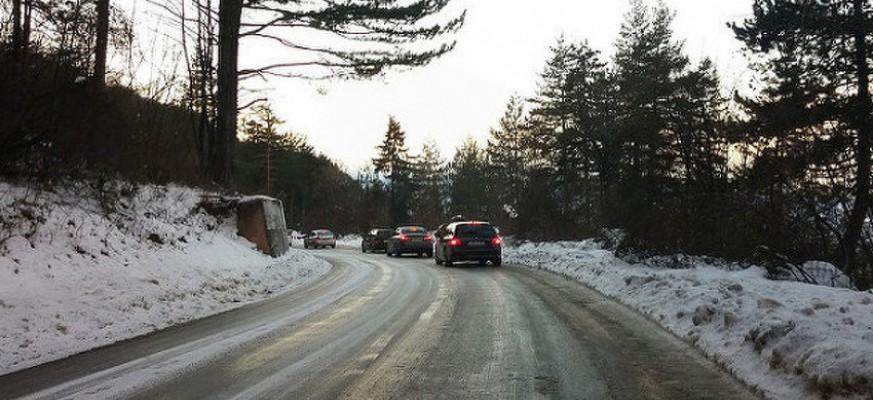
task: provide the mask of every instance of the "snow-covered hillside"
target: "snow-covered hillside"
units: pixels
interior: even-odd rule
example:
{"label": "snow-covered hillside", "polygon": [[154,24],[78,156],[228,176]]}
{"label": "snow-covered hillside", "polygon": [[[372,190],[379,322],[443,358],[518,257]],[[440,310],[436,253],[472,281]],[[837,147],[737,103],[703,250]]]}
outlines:
{"label": "snow-covered hillside", "polygon": [[0,182],[0,374],[11,372],[190,320],[203,317],[243,305],[307,283],[329,270],[327,263],[295,249],[280,259],[267,257],[254,250],[254,245],[235,235],[235,219],[232,212],[210,209],[201,202],[208,193],[179,186],[136,186],[118,182],[92,182],[58,185],[51,191]]}
{"label": "snow-covered hillside", "polygon": [[736,268],[699,263],[688,269],[670,269],[628,264],[591,241],[535,244],[529,243],[505,248],[505,262],[556,272],[577,280],[645,314],[677,335],[701,348],[706,354],[772,399],[873,398],[873,294],[792,282],[767,280],[763,268]]}

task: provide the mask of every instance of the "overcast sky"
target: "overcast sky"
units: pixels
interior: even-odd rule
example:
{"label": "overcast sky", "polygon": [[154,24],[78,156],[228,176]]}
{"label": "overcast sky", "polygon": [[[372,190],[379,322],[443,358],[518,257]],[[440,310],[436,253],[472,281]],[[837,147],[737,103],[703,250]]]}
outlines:
{"label": "overcast sky", "polygon": [[[535,94],[538,74],[549,54],[548,49],[562,32],[570,40],[587,39],[594,48],[610,54],[623,18],[629,7],[627,0],[457,0],[455,7],[468,9],[466,24],[457,36],[458,46],[453,52],[420,69],[390,74],[383,79],[372,81],[315,82],[277,78],[261,84],[277,112],[291,130],[306,135],[317,151],[324,153],[352,172],[369,162],[386,129],[389,115],[394,115],[405,129],[410,149],[416,152],[425,140],[432,139],[439,144],[444,156],[449,157],[468,135],[483,141],[499,118],[509,97],[516,93],[527,98]],[[750,16],[752,0],[665,0],[678,15],[674,26],[677,38],[685,41],[687,54],[695,61],[708,56],[718,64],[726,90],[745,85],[750,77],[738,43],[725,24]],[[241,64],[252,65],[281,55],[256,43],[243,42]]]}

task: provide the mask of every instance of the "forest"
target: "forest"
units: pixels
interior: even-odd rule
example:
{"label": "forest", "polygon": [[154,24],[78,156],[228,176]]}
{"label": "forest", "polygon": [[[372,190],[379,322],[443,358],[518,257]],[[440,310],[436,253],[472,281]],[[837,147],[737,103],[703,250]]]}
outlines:
{"label": "forest", "polygon": [[[238,93],[247,78],[294,79],[367,79],[395,69],[420,67],[453,51],[453,35],[464,25],[465,13],[444,15],[450,0],[326,2],[324,8],[302,9],[296,2],[248,0],[174,0],[154,3],[168,15],[184,54],[180,65],[143,84],[135,67],[145,54],[133,37],[133,20],[109,0],[8,0],[0,1],[3,39],[0,55],[0,173],[5,177],[50,182],[62,176],[117,176],[136,181],[175,182],[247,193],[265,193],[283,199],[291,228],[329,227],[343,233],[358,233],[370,227],[413,223],[434,227],[453,214],[490,221],[518,240],[552,240],[603,237],[621,252],[648,255],[685,253],[764,263],[802,264],[803,260],[824,260],[839,266],[861,289],[873,286],[873,238],[870,225],[871,135],[873,128],[870,77],[873,18],[870,1],[755,0],[747,19],[724,22],[745,50],[756,76],[751,93],[726,93],[712,60],[693,61],[672,29],[675,15],[663,2],[631,0],[613,49],[594,49],[584,40],[557,37],[537,79],[539,90],[529,97],[512,97],[484,143],[470,138],[452,155],[441,155],[434,142],[409,150],[401,121],[388,115],[383,143],[374,144],[372,165],[362,171],[344,171],[336,161],[316,152],[301,133],[287,131],[266,98],[240,105]],[[283,63],[251,69],[238,68],[239,38],[258,37],[315,55],[312,61]],[[315,47],[289,42],[283,34],[303,27],[331,33],[338,43]],[[106,64],[109,50],[127,58],[126,65]]]}

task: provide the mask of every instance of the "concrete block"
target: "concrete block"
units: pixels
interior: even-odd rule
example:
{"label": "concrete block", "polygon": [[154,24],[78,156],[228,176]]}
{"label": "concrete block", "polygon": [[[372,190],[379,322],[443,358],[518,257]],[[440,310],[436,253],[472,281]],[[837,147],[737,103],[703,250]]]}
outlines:
{"label": "concrete block", "polygon": [[237,206],[238,224],[238,234],[256,244],[257,248],[264,253],[277,257],[284,255],[289,250],[289,245],[284,212],[284,208],[281,201],[267,196],[250,196],[240,199]]}

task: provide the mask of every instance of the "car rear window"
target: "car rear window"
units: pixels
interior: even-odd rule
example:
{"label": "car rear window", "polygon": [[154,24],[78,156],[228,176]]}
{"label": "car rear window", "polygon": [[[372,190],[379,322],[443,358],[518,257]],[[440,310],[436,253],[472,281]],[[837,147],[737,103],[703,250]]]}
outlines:
{"label": "car rear window", "polygon": [[484,224],[464,224],[456,226],[455,231],[455,235],[459,237],[486,237],[484,238],[492,237],[497,235],[496,229],[492,225]]}
{"label": "car rear window", "polygon": [[403,234],[422,234],[427,233],[427,230],[423,227],[402,227],[399,231]]}
{"label": "car rear window", "polygon": [[333,233],[328,231],[319,231],[317,235],[319,236],[317,237],[324,239],[329,239],[334,237]]}

